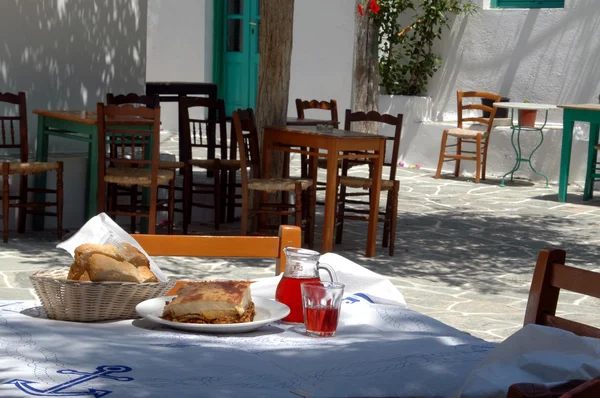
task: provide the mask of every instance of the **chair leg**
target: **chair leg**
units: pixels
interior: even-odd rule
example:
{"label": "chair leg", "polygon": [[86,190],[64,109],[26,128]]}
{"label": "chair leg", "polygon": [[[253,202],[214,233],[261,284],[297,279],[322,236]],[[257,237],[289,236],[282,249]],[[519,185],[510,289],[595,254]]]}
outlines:
{"label": "chair leg", "polygon": [[[28,203],[28,179],[27,175],[21,175],[20,181],[19,192],[19,203],[24,204]],[[25,207],[23,207],[18,209],[18,233],[24,233],[26,228],[26,216],[27,212]]]}
{"label": "chair leg", "polygon": [[[117,191],[118,193],[118,188],[117,184],[110,184],[109,187],[109,196],[110,200],[109,209],[113,212],[117,210],[118,204],[118,198]],[[117,216],[115,215],[114,214],[112,218],[116,220]]]}
{"label": "chair leg", "polygon": [[214,226],[215,230],[219,230],[221,218],[221,211],[220,213],[221,208],[220,204],[221,198],[221,169],[214,170],[214,182],[213,187],[214,191],[213,196],[214,194],[214,218],[215,216]]}
{"label": "chair leg", "polygon": [[447,143],[448,133],[446,129],[443,133],[441,144],[440,153],[439,157],[437,170],[435,176],[436,180],[440,178],[443,165],[445,156],[445,152]]}
{"label": "chair leg", "polygon": [[399,185],[399,181],[396,181],[392,190],[391,205],[391,211],[390,218],[391,216],[390,234],[389,253],[389,257],[394,255],[396,235],[398,212]]}
{"label": "chair leg", "polygon": [[[289,210],[290,206],[290,199],[286,193],[282,191],[281,196],[281,203],[288,206],[286,210]],[[289,221],[288,215],[281,215],[280,217],[280,221],[281,225],[288,225]],[[296,207],[298,203],[296,202]]]}
{"label": "chair leg", "polygon": [[[301,183],[296,183],[295,186],[295,225],[301,227],[302,227],[302,217],[303,213],[302,206],[302,190]],[[285,193],[281,194],[285,196]]]}
{"label": "chair leg", "polygon": [[10,163],[4,161],[2,165],[3,185],[2,195],[3,221],[3,237],[4,243],[8,243],[9,229],[9,209],[10,205],[9,201],[10,191],[9,181],[10,169]]}
{"label": "chair leg", "polygon": [[174,215],[175,193],[175,177],[169,181],[168,204],[168,234],[173,236],[174,222]]}
{"label": "chair leg", "polygon": [[476,175],[475,182],[478,183],[480,182],[481,170],[482,153],[481,140],[481,134],[478,134],[476,138]]}
{"label": "chair leg", "polygon": [[244,191],[242,188],[241,209],[241,221],[240,219],[241,228],[240,235],[242,236],[246,236],[248,232],[248,204],[250,191],[246,190]]}
{"label": "chair leg", "polygon": [[388,247],[389,236],[390,232],[391,225],[390,224],[391,218],[389,215],[391,211],[392,201],[393,192],[390,190],[387,195],[386,202],[386,208],[385,212],[383,232],[382,241],[382,247]]}
{"label": "chair leg", "polygon": [[63,175],[64,165],[62,161],[58,162],[57,179],[56,193],[57,209],[57,236],[59,240],[62,239],[63,231],[63,202],[64,204],[63,195]]}
{"label": "chair leg", "polygon": [[[137,208],[138,190],[136,185],[129,187],[130,191],[130,205],[134,213],[137,213]],[[131,233],[135,233],[136,231],[136,216],[131,216],[130,219],[130,229]]]}
{"label": "chair leg", "polygon": [[338,198],[339,203],[338,204],[337,222],[337,226],[335,240],[335,244],[341,244],[342,242],[343,231],[344,221],[345,201],[346,197],[346,188],[343,184],[338,184],[340,191]]}
{"label": "chair leg", "polygon": [[227,222],[234,222],[235,218],[235,206],[236,184],[236,178],[237,170],[233,169],[228,172],[229,181],[227,185],[228,187],[228,191],[227,196],[228,194],[227,205]]}
{"label": "chair leg", "polygon": [[224,201],[223,203],[219,202],[220,223],[226,223],[226,217],[228,212],[227,208],[228,208],[226,200],[228,199],[227,187],[228,185],[228,171],[224,169],[220,171],[221,175],[220,180],[220,198]]}
{"label": "chair leg", "polygon": [[[457,138],[456,154],[460,156],[461,154],[462,156],[462,140],[461,138]],[[458,177],[460,173],[460,166],[461,160],[459,157],[457,160],[456,158],[455,169],[455,177]]]}
{"label": "chair leg", "polygon": [[483,139],[485,140],[483,150],[482,169],[481,179],[484,180],[486,179],[486,171],[487,161],[488,147],[489,137],[487,137]]}
{"label": "chair leg", "polygon": [[187,163],[184,167],[183,197],[183,211],[182,224],[183,234],[186,235],[188,234],[188,228],[191,221],[192,205],[193,175],[192,170],[192,166]]}

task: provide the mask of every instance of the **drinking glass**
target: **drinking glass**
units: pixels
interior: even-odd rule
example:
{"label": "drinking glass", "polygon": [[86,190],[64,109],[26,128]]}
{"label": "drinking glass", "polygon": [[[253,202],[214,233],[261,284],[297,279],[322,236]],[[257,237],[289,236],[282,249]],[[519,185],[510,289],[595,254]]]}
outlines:
{"label": "drinking glass", "polygon": [[333,282],[315,282],[311,283],[301,283],[304,320],[307,335],[314,337],[330,337],[334,336],[338,325],[339,315],[344,288],[344,284]]}

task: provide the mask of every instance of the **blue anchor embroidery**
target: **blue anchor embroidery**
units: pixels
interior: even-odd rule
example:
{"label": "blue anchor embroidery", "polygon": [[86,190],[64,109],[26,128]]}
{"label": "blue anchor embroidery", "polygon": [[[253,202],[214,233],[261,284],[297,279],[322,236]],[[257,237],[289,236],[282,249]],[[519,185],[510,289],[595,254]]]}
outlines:
{"label": "blue anchor embroidery", "polygon": [[75,386],[97,378],[106,378],[118,381],[130,381],[135,380],[131,377],[124,377],[114,376],[111,374],[130,372],[132,368],[120,365],[104,365],[97,367],[95,372],[90,373],[69,369],[60,370],[56,373],[70,375],[80,375],[82,376],[70,381],[53,386],[44,390],[35,388],[30,385],[36,383],[31,381],[19,379],[15,379],[2,384],[13,384],[22,391],[29,395],[36,396],[62,397],[71,396],[92,396],[95,398],[104,397],[113,391],[89,388],[83,391],[64,391]]}

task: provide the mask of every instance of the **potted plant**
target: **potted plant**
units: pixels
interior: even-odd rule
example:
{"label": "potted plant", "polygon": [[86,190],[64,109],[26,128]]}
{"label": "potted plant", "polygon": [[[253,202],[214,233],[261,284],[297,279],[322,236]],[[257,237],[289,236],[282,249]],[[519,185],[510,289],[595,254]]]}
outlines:
{"label": "potted plant", "polygon": [[[518,123],[519,121],[519,126],[524,127],[534,127],[535,125],[537,114],[537,110],[524,109],[520,109],[519,112]],[[525,99],[524,103],[530,103],[530,101]]]}
{"label": "potted plant", "polygon": [[[378,29],[378,48],[379,66],[380,83],[384,93],[391,95],[419,96],[426,93],[428,81],[440,67],[442,60],[434,52],[434,43],[443,37],[445,28],[449,28],[451,19],[455,15],[465,14],[469,15],[475,12],[477,8],[473,0],[444,0],[359,0],[359,13],[363,15],[367,14],[374,19]],[[412,19],[407,25],[403,25],[400,20]]]}
{"label": "potted plant", "polygon": [[[501,118],[508,118],[508,109],[506,108],[497,108],[495,116],[496,119]],[[493,107],[494,101],[494,100],[489,99],[485,98],[481,98],[481,103],[486,106]],[[498,102],[510,102],[510,98],[506,97],[502,97],[500,101]],[[489,118],[490,116],[490,112],[483,111],[483,118]]]}

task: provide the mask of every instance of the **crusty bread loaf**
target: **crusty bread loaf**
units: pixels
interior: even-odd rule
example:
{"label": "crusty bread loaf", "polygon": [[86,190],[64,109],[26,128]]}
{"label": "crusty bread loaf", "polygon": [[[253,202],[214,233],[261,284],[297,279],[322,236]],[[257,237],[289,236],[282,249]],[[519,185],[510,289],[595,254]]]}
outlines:
{"label": "crusty bread loaf", "polygon": [[117,247],[113,245],[85,244],[78,246],[75,250],[75,260],[69,269],[68,279],[82,281],[102,282],[109,281],[121,282],[154,283],[158,282],[157,278],[150,268],[150,263],[147,257],[139,250],[135,247],[126,243],[122,243],[123,247]]}
{"label": "crusty bread loaf", "polygon": [[122,259],[122,261],[126,261],[138,267],[150,267],[150,263],[148,259],[140,250],[133,246],[127,243],[123,242],[123,247],[117,249],[117,253]]}
{"label": "crusty bread loaf", "polygon": [[136,267],[131,263],[123,261],[119,261],[107,256],[100,254],[94,254],[89,257],[88,272],[91,280],[95,282],[104,282],[108,281],[113,282],[140,282],[140,277]]}

